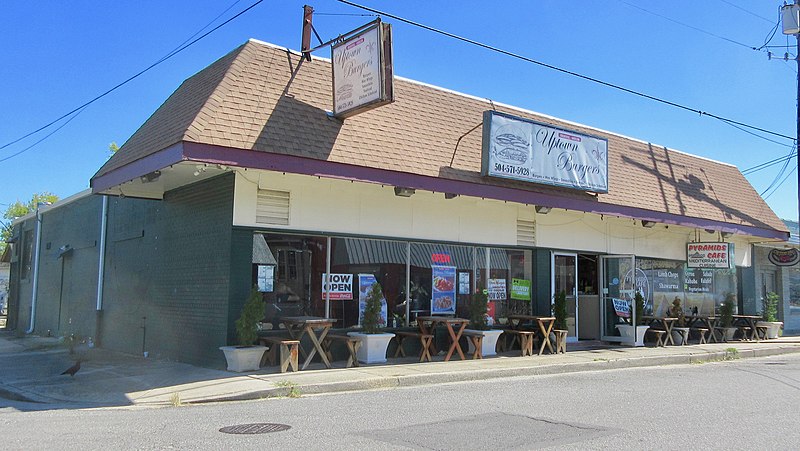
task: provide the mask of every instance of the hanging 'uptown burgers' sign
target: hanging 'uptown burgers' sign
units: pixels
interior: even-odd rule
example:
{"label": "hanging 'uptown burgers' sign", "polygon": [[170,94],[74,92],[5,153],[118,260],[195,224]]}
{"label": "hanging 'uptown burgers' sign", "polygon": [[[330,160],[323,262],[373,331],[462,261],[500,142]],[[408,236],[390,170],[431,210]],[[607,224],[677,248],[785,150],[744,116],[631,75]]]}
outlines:
{"label": "hanging 'uptown burgers' sign", "polygon": [[336,117],[345,118],[393,101],[392,41],[390,24],[383,23],[378,19],[361,31],[355,33],[332,46],[333,96],[333,112]]}
{"label": "hanging 'uptown burgers' sign", "polygon": [[558,128],[494,111],[485,111],[483,119],[483,149],[482,174],[491,176],[559,186],[601,193],[608,193],[608,142],[604,139]]}

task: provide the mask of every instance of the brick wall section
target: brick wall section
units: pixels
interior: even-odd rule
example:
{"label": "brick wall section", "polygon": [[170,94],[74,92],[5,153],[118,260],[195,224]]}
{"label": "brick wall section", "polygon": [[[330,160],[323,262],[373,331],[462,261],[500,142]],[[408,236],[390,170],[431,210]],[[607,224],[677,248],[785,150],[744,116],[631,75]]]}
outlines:
{"label": "brick wall section", "polygon": [[217,348],[226,344],[234,319],[229,314],[231,268],[230,264],[233,198],[233,176],[225,175],[168,192],[162,201],[141,201],[133,204],[127,199],[116,199],[110,208],[105,309],[103,343],[105,347],[135,354],[147,351],[154,357],[164,357],[205,366],[220,367],[224,366],[224,357]]}

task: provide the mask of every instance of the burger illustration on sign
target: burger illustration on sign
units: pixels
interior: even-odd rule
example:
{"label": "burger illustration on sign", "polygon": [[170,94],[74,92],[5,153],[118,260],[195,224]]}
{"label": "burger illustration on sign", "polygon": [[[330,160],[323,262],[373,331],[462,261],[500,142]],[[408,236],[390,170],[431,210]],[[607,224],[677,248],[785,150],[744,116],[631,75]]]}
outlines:
{"label": "burger illustration on sign", "polygon": [[510,125],[505,125],[498,128],[496,133],[493,138],[494,145],[492,151],[497,159],[508,164],[520,165],[525,163],[528,159],[529,155],[529,143],[525,136],[527,134],[517,127]]}

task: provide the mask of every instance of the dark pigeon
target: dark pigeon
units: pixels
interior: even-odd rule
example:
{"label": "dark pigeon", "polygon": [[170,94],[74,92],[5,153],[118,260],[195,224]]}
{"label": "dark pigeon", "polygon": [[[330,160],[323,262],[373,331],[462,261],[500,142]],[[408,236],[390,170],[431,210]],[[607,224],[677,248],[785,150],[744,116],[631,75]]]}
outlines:
{"label": "dark pigeon", "polygon": [[81,367],[81,363],[79,359],[75,364],[60,374],[63,375],[67,375],[67,374],[73,377],[80,369]]}

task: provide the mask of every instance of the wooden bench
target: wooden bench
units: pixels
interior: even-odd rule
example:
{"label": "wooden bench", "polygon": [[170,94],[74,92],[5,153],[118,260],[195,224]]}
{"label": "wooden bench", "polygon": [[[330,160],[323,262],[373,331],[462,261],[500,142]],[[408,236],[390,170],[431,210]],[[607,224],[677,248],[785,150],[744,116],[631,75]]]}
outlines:
{"label": "wooden bench", "polygon": [[651,327],[646,330],[646,332],[656,336],[656,347],[665,347],[666,343],[666,330]]}
{"label": "wooden bench", "polygon": [[535,331],[519,330],[514,329],[504,330],[504,334],[508,334],[512,336],[512,346],[515,339],[519,338],[522,356],[533,356],[533,344],[536,333]]}
{"label": "wooden bench", "polygon": [[741,339],[744,341],[750,341],[752,338],[753,331],[751,327],[747,326],[737,326],[737,328],[741,333]]}
{"label": "wooden bench", "polygon": [[769,326],[761,326],[757,325],[756,328],[756,334],[757,338],[764,339],[768,339],[768,334]]}
{"label": "wooden bench", "polygon": [[408,338],[415,338],[419,339],[421,347],[419,362],[431,361],[431,349],[433,338],[433,334],[424,334],[420,332],[412,332],[398,331],[394,333],[397,340],[397,349],[394,355],[394,357],[406,356],[403,344]]}
{"label": "wooden bench", "polygon": [[465,336],[472,344],[474,348],[474,351],[472,355],[472,359],[482,359],[482,343],[484,335],[479,331],[465,330],[462,332],[462,336]]}
{"label": "wooden bench", "polygon": [[690,331],[698,333],[699,339],[699,344],[704,344],[708,343],[708,338],[707,336],[710,331],[710,329],[706,328],[695,327],[690,329],[692,330]]}
{"label": "wooden bench", "polygon": [[719,334],[719,342],[727,342],[727,335],[726,330],[727,332],[728,327],[715,326],[713,331]]}
{"label": "wooden bench", "polygon": [[568,330],[556,329],[551,330],[555,336],[556,346],[555,353],[566,353],[566,349]]}
{"label": "wooden bench", "polygon": [[278,337],[267,336],[258,338],[259,343],[269,347],[266,355],[270,365],[274,365],[277,357],[280,361],[280,372],[286,372],[290,366],[293,372],[298,372],[298,355],[300,342],[296,340]]}
{"label": "wooden bench", "polygon": [[344,335],[328,334],[322,342],[322,346],[330,362],[333,360],[332,354],[330,350],[333,342],[340,342],[345,344],[349,354],[346,364],[346,368],[355,367],[359,366],[357,355],[357,353],[362,343],[360,338]]}

